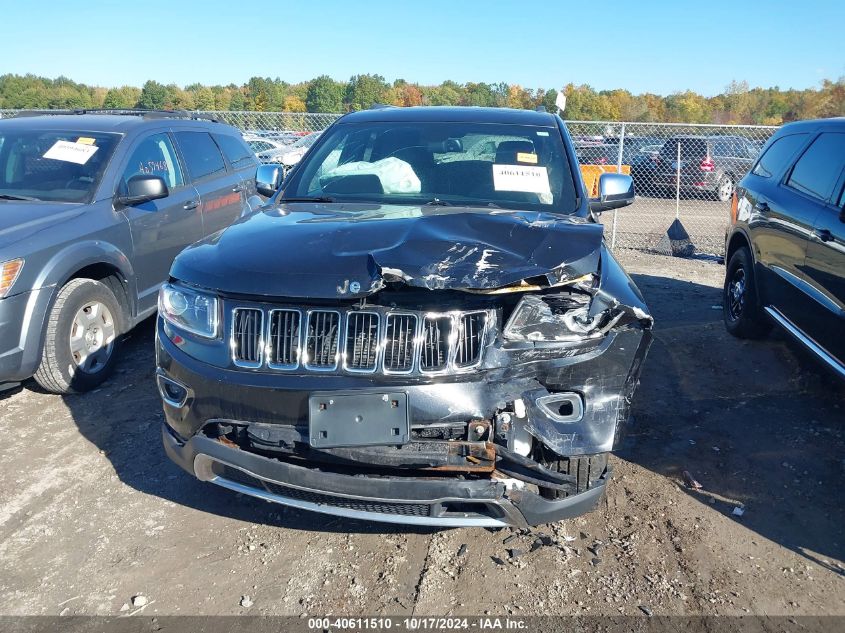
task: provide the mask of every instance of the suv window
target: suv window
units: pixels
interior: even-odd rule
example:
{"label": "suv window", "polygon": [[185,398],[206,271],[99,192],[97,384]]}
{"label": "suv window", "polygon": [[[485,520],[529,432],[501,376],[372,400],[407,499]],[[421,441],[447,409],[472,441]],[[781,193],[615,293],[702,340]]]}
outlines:
{"label": "suv window", "polygon": [[672,160],[676,160],[678,149],[680,143],[681,155],[681,159],[696,158],[704,158],[708,153],[706,140],[702,137],[698,138],[692,137],[675,137],[667,140],[661,149],[660,156],[665,159]]}
{"label": "suv window", "polygon": [[183,175],[172,144],[168,135],[164,133],[152,135],[141,141],[132,153],[123,174],[121,184],[124,191],[129,179],[136,175],[154,175],[162,177],[170,189],[183,185]]}
{"label": "suv window", "polygon": [[774,174],[780,172],[785,164],[789,161],[794,154],[805,141],[807,135],[802,133],[784,136],[777,140],[768,148],[752,171],[753,174],[763,177],[770,177]]}
{"label": "suv window", "polygon": [[197,180],[218,172],[225,171],[225,165],[221,152],[209,134],[205,132],[198,132],[178,131],[175,135],[184,157],[187,169],[192,179]]}
{"label": "suv window", "polygon": [[91,199],[97,187],[114,148],[120,140],[120,136],[105,133],[71,130],[5,129],[0,135],[0,195],[47,201],[70,202],[80,202]]}
{"label": "suv window", "polygon": [[845,134],[837,133],[823,133],[818,137],[797,161],[787,182],[788,186],[824,201],[829,200],[845,166]]}
{"label": "suv window", "polygon": [[234,136],[220,134],[216,134],[212,136],[231,165],[237,168],[253,164],[256,162],[253,153],[245,143],[245,142]]}

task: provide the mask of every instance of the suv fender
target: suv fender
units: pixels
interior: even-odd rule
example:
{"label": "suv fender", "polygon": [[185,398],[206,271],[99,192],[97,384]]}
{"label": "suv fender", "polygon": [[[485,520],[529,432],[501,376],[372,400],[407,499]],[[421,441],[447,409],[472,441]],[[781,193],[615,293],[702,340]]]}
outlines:
{"label": "suv fender", "polygon": [[87,240],[69,245],[53,255],[42,267],[32,285],[35,290],[31,292],[27,304],[26,313],[30,326],[25,329],[26,337],[22,343],[24,352],[23,363],[23,373],[33,373],[40,362],[42,353],[47,316],[61,287],[85,268],[96,265],[104,265],[112,269],[126,281],[126,309],[124,331],[134,324],[136,312],[136,297],[133,266],[127,256],[115,246],[106,242],[94,240]]}

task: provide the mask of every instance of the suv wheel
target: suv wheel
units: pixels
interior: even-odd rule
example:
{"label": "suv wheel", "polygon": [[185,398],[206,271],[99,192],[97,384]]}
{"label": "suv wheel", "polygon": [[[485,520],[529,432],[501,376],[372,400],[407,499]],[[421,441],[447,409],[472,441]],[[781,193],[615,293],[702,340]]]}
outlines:
{"label": "suv wheel", "polygon": [[757,292],[751,255],[747,247],[740,247],[731,257],[727,265],[723,296],[723,315],[726,328],[730,334],[740,338],[759,338],[767,334],[771,327],[771,323],[765,317],[757,300]]}
{"label": "suv wheel", "polygon": [[74,279],[67,283],[59,292],[49,316],[41,363],[34,377],[40,386],[51,393],[65,394],[89,391],[104,382],[113,371],[121,341],[123,310],[111,289],[103,283],[89,279]]}
{"label": "suv wheel", "polygon": [[730,201],[734,190],[734,183],[732,179],[729,175],[725,174],[719,181],[716,191],[716,195],[719,201],[724,202]]}
{"label": "suv wheel", "polygon": [[[575,488],[572,494],[579,494],[588,490],[593,487],[594,483],[604,475],[607,469],[609,453],[596,454],[598,455],[575,457],[560,457],[549,463],[545,464],[547,468],[563,474],[572,475],[576,478]],[[542,497],[553,500],[565,498],[569,495],[565,492],[547,488],[540,488],[540,493]]]}

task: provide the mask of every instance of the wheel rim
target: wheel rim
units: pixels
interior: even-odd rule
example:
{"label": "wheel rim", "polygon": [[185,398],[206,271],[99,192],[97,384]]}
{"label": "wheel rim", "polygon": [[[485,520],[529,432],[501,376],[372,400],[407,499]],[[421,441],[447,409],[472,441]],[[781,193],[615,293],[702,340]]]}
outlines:
{"label": "wheel rim", "polygon": [[71,326],[69,342],[70,346],[71,358],[76,370],[91,374],[97,373],[105,367],[111,357],[114,345],[115,335],[115,329],[113,316],[107,306],[100,302],[95,301],[86,304],[76,313]]}
{"label": "wheel rim", "polygon": [[719,196],[721,200],[728,200],[731,196],[733,192],[733,183],[729,178],[725,177],[720,183],[719,188]]}
{"label": "wheel rim", "polygon": [[731,320],[734,321],[738,320],[742,315],[745,303],[746,289],[746,275],[743,267],[738,267],[734,273],[728,285],[727,292],[727,297],[728,313]]}

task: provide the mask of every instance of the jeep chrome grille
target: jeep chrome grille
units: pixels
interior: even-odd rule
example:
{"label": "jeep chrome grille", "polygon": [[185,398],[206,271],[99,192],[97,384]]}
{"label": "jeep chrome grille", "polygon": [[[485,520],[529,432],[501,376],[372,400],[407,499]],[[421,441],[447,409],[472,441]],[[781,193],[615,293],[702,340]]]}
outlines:
{"label": "jeep chrome grille", "polygon": [[327,370],[336,369],[338,364],[338,346],[340,335],[340,313],[336,311],[313,310],[308,312],[307,319],[305,354],[304,364],[308,369]]}
{"label": "jeep chrome grille", "polygon": [[256,309],[234,309],[233,314],[233,335],[232,339],[233,357],[238,365],[249,367],[256,367],[261,366],[263,342],[263,311]]}
{"label": "jeep chrome grille", "polygon": [[446,368],[449,358],[450,345],[449,339],[453,319],[449,316],[440,316],[434,317],[426,316],[423,323],[423,334],[420,367],[422,371],[440,371]]}
{"label": "jeep chrome grille", "polygon": [[388,372],[406,373],[413,370],[417,326],[418,320],[415,315],[407,314],[388,314],[385,339],[384,362],[384,369]]}
{"label": "jeep chrome grille", "polygon": [[379,333],[379,314],[371,312],[349,312],[347,316],[345,354],[345,369],[352,371],[375,371],[377,364]]}
{"label": "jeep chrome grille", "polygon": [[231,344],[233,363],[239,367],[276,370],[337,371],[368,373],[382,372],[387,374],[430,373],[444,373],[469,369],[480,364],[488,325],[488,313],[482,310],[465,312],[431,313],[401,311],[375,306],[362,310],[311,309],[291,307],[237,307],[231,310]]}
{"label": "jeep chrome grille", "polygon": [[268,363],[271,367],[281,369],[292,369],[297,367],[299,363],[300,344],[299,346],[301,314],[296,310],[270,310],[269,346],[268,350],[269,356]]}

